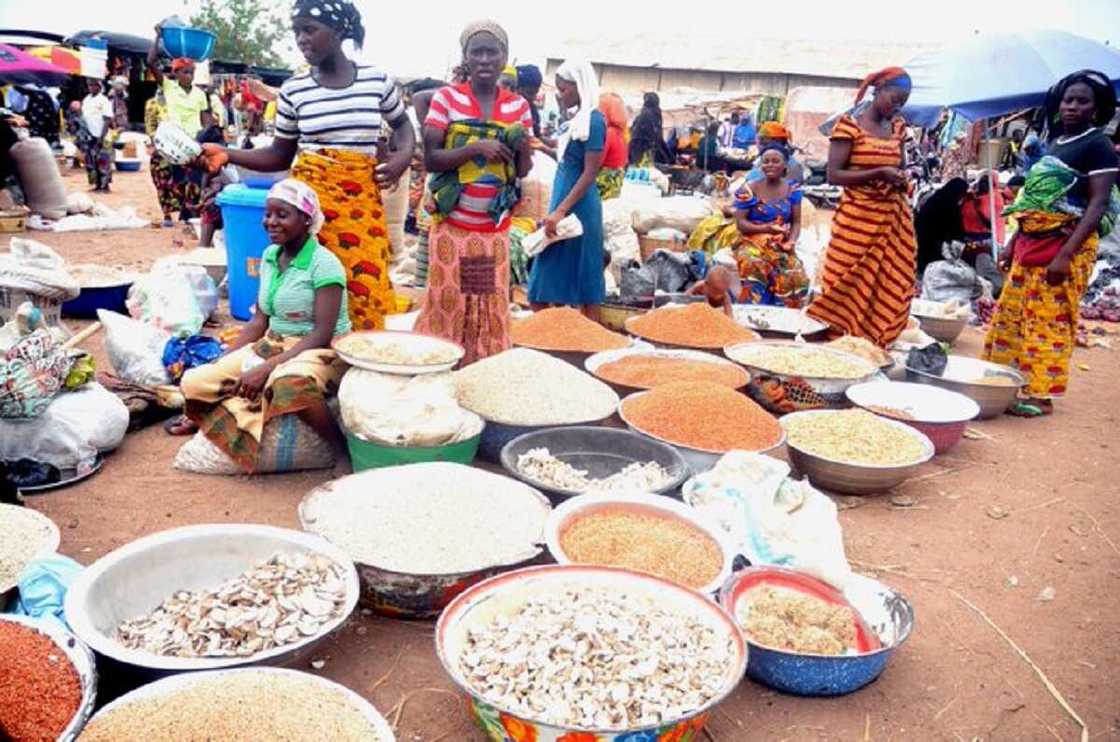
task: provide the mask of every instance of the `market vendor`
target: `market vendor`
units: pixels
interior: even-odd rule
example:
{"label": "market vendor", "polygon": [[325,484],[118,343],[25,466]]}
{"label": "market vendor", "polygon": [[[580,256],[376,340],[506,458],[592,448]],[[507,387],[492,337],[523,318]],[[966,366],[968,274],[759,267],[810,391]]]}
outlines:
{"label": "market vendor", "polygon": [[795,250],[801,229],[801,210],[802,194],[799,185],[788,177],[788,150],[778,141],[770,140],[761,152],[759,159],[764,177],[761,181],[742,185],[736,192],[734,202],[741,239],[734,252],[743,286],[740,301],[744,303],[800,308],[809,294],[810,281]]}
{"label": "market vendor", "polygon": [[1115,90],[1107,75],[1084,69],[1061,80],[1049,93],[1043,108],[1048,121],[1055,122],[1061,134],[1050,142],[1046,154],[1030,169],[1023,189],[1007,212],[1018,220],[1019,230],[1000,256],[1001,267],[1009,272],[984,345],[983,359],[1017,368],[1028,379],[1023,398],[1011,411],[1013,415],[1032,418],[1053,413],[1053,401],[1066,395],[1071,357],[1076,344],[1081,300],[1094,270],[1099,238],[1110,234],[1120,216],[1110,196],[1120,169],[1120,160],[1102,129],[1113,118],[1118,103]]}
{"label": "market vendor", "polygon": [[828,167],[828,181],[845,189],[833,221],[832,234],[824,259],[821,293],[808,308],[808,315],[829,325],[833,335],[856,335],[886,348],[906,329],[915,285],[916,244],[912,212],[909,200],[910,185],[903,168],[906,124],[900,112],[910,96],[911,78],[902,68],[890,67],[866,77],[854,98],[857,107],[870,87],[874,89],[872,103],[860,112],[855,108],[841,116],[831,134]]}
{"label": "market vendor", "polygon": [[[792,136],[788,129],[783,125],[775,121],[768,121],[760,125],[758,129],[758,146],[760,154],[769,143],[776,143],[785,147],[788,154],[787,161],[788,178],[799,184],[804,183],[804,166],[796,157],[793,149]],[[761,160],[757,160],[749,172],[747,177],[749,182],[760,181],[765,178],[761,165]]]}
{"label": "market vendor", "polygon": [[596,181],[603,201],[620,197],[628,164],[630,132],[624,103],[621,97],[614,93],[604,93],[600,96],[599,110],[605,118],[607,127],[602,166]]}
{"label": "market vendor", "polygon": [[512,209],[518,198],[517,181],[531,170],[530,136],[532,121],[528,103],[522,96],[499,87],[498,79],[507,62],[509,43],[505,30],[494,21],[478,21],[468,26],[459,37],[468,81],[440,89],[433,97],[424,127],[425,166],[433,174],[430,185],[434,210],[429,239],[429,267],[427,291],[415,330],[451,340],[465,347],[464,365],[510,349],[509,233]]}
{"label": "market vendor", "polygon": [[315,191],[300,180],[286,179],[273,186],[267,197],[264,225],[272,244],[265,250],[260,265],[260,288],[255,312],[227,353],[215,362],[187,371],[180,384],[185,401],[185,417],[174,421],[167,428],[172,435],[188,435],[199,429],[216,446],[251,474],[255,470],[263,428],[270,419],[294,413],[324,440],[342,445],[341,436],[326,403],[326,396],[335,389],[345,368],[330,348],[333,338],[351,331],[351,324],[347,313],[346,274],[341,262],[316,239],[325,219]]}
{"label": "market vendor", "polygon": [[569,215],[575,215],[582,226],[582,235],[555,243],[535,258],[530,274],[528,299],[535,310],[549,306],[577,306],[590,319],[597,320],[606,291],[603,270],[603,236],[602,203],[596,180],[602,165],[607,128],[606,118],[598,109],[599,96],[598,79],[591,63],[568,61],[559,68],[556,75],[557,98],[562,109],[574,112],[561,131],[558,151],[560,162],[553,185],[550,213],[543,223],[548,236],[555,236],[559,222]]}
{"label": "market vendor", "polygon": [[[343,41],[352,40],[359,48],[366,37],[360,13],[350,0],[296,0],[292,17],[295,39],[311,69],[284,82],[277,101],[276,135],[271,146],[249,150],[233,150],[210,144],[203,145],[204,158],[212,173],[228,162],[256,171],[273,172],[291,169],[291,176],[314,188],[328,217],[319,240],[345,267],[350,319],[357,330],[382,329],[385,315],[395,311],[395,300],[389,275],[390,246],[381,190],[394,187],[410,164],[415,146],[415,137],[398,84],[381,70],[350,60],[342,50]],[[383,121],[392,127],[389,152],[377,152]]]}

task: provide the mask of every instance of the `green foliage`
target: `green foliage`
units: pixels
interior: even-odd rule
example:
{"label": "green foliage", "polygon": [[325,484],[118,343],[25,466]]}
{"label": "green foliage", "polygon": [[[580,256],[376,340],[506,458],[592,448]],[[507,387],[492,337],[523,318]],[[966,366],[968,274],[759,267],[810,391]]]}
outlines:
{"label": "green foliage", "polygon": [[291,34],[289,19],[290,6],[285,2],[278,3],[273,0],[201,0],[199,11],[190,17],[190,25],[213,32],[217,36],[213,58],[223,61],[270,67],[278,67],[283,65],[281,50]]}

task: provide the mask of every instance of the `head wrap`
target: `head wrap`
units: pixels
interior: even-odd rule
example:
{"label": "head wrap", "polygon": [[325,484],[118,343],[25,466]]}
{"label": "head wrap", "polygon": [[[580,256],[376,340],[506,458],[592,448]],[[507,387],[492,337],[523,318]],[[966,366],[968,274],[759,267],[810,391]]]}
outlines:
{"label": "head wrap", "polygon": [[516,67],[518,83],[521,88],[532,89],[540,88],[543,82],[543,77],[540,69],[535,65],[524,65]]}
{"label": "head wrap", "polygon": [[767,151],[774,151],[780,153],[788,163],[790,152],[787,144],[781,140],[771,139],[765,141],[759,145],[759,161]]}
{"label": "head wrap", "polygon": [[614,93],[603,93],[599,100],[599,110],[604,116],[608,126],[620,130],[626,143],[630,142],[630,133],[627,113],[625,105],[621,97]]}
{"label": "head wrap", "polygon": [[864,78],[857,91],[855,100],[857,104],[862,100],[868,89],[873,87],[876,91],[881,89],[892,88],[900,88],[909,92],[911,88],[911,79],[908,73],[901,67],[888,67],[871,74]]}
{"label": "head wrap", "polygon": [[575,84],[580,97],[579,110],[568,123],[559,143],[558,153],[561,158],[570,141],[586,141],[590,138],[592,113],[596,108],[600,98],[598,78],[590,62],[569,60],[562,64],[557,71],[557,77]]}
{"label": "head wrap", "polygon": [[779,122],[773,121],[768,121],[761,124],[758,128],[757,135],[759,140],[779,140],[788,143],[791,139],[791,134],[787,128]]}
{"label": "head wrap", "polygon": [[177,73],[182,70],[187,69],[194,70],[195,66],[194,60],[185,57],[181,58],[178,58],[172,61],[171,67],[172,73]]}
{"label": "head wrap", "polygon": [[643,100],[643,107],[652,110],[660,111],[660,99],[658,93],[649,92],[644,95]]}
{"label": "head wrap", "polygon": [[275,183],[267,194],[267,198],[279,200],[289,204],[311,218],[310,235],[317,235],[324,224],[325,219],[316,193],[311,187],[300,181],[293,178],[289,178]]}
{"label": "head wrap", "polygon": [[519,81],[517,68],[512,65],[506,65],[503,69],[501,73],[502,76],[511,77],[516,84]]}
{"label": "head wrap", "polygon": [[351,0],[296,0],[291,19],[308,18],[332,28],[342,40],[351,39],[359,48],[364,41],[365,30],[362,24],[360,13]]}
{"label": "head wrap", "polygon": [[508,54],[509,46],[508,36],[505,30],[496,21],[488,20],[481,20],[470,23],[463,31],[460,37],[460,42],[462,50],[465,54],[470,40],[475,36],[481,33],[486,33],[495,37],[504,52]]}
{"label": "head wrap", "polygon": [[1109,123],[1115,114],[1117,106],[1117,93],[1111,82],[1105,74],[1095,70],[1083,69],[1064,78],[1057,83],[1048,91],[1044,107],[1046,122],[1052,126],[1059,122],[1061,102],[1068,88],[1075,84],[1084,84],[1090,88],[1094,97],[1096,109],[1093,126],[1103,126]]}

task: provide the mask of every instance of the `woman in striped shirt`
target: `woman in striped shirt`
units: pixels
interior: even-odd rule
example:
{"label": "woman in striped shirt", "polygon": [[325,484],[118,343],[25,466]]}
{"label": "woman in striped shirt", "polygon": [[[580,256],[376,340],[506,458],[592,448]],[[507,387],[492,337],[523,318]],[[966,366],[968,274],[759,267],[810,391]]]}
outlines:
{"label": "woman in striped shirt", "polygon": [[[257,171],[270,172],[291,169],[291,175],[316,189],[326,220],[318,240],[340,259],[346,271],[349,312],[355,330],[381,329],[385,314],[395,311],[395,301],[389,277],[390,246],[380,189],[394,187],[409,165],[416,142],[397,83],[382,71],[350,61],[341,46],[348,39],[360,48],[365,35],[360,15],[351,0],[296,0],[292,22],[297,44],[312,69],[283,83],[277,103],[276,136],[270,147],[250,150],[227,150],[215,145],[203,145],[204,155],[212,172],[229,162]],[[384,120],[394,129],[388,153],[379,153],[378,145]]]}
{"label": "woman in striped shirt", "polygon": [[429,263],[427,295],[415,329],[460,343],[465,349],[464,365],[509,349],[509,243],[510,211],[519,198],[518,179],[528,174],[531,164],[530,141],[533,122],[527,100],[497,85],[508,58],[508,36],[497,23],[486,21],[471,24],[460,36],[468,82],[442,88],[433,96],[424,127],[425,164],[431,176],[433,226],[429,238]]}
{"label": "woman in striped shirt", "polygon": [[[808,309],[809,315],[828,324],[834,334],[858,336],[885,347],[895,340],[906,327],[915,281],[916,244],[913,217],[908,197],[909,184],[903,169],[905,125],[900,113],[910,94],[910,78],[904,70],[895,66],[866,77],[856,96],[857,108],[842,116],[832,132],[828,165],[828,181],[845,189],[833,221],[832,234],[824,262],[821,294]],[[866,91],[873,86],[875,94],[869,106],[857,107]]]}

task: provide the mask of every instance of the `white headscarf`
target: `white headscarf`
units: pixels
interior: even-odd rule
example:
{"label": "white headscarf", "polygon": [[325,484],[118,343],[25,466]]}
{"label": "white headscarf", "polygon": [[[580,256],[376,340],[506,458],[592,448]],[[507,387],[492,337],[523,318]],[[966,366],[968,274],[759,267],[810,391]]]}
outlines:
{"label": "white headscarf", "polygon": [[312,221],[309,231],[312,236],[317,235],[321,229],[325,221],[316,192],[309,186],[298,180],[290,178],[275,183],[268,193],[267,198],[280,200],[293,206],[298,210],[310,217]]}
{"label": "white headscarf", "polygon": [[590,62],[568,60],[558,69],[557,76],[576,85],[580,98],[580,106],[578,111],[568,123],[566,129],[562,132],[559,143],[559,155],[561,159],[570,141],[587,141],[590,137],[592,112],[597,110],[600,96],[599,83],[594,69]]}

